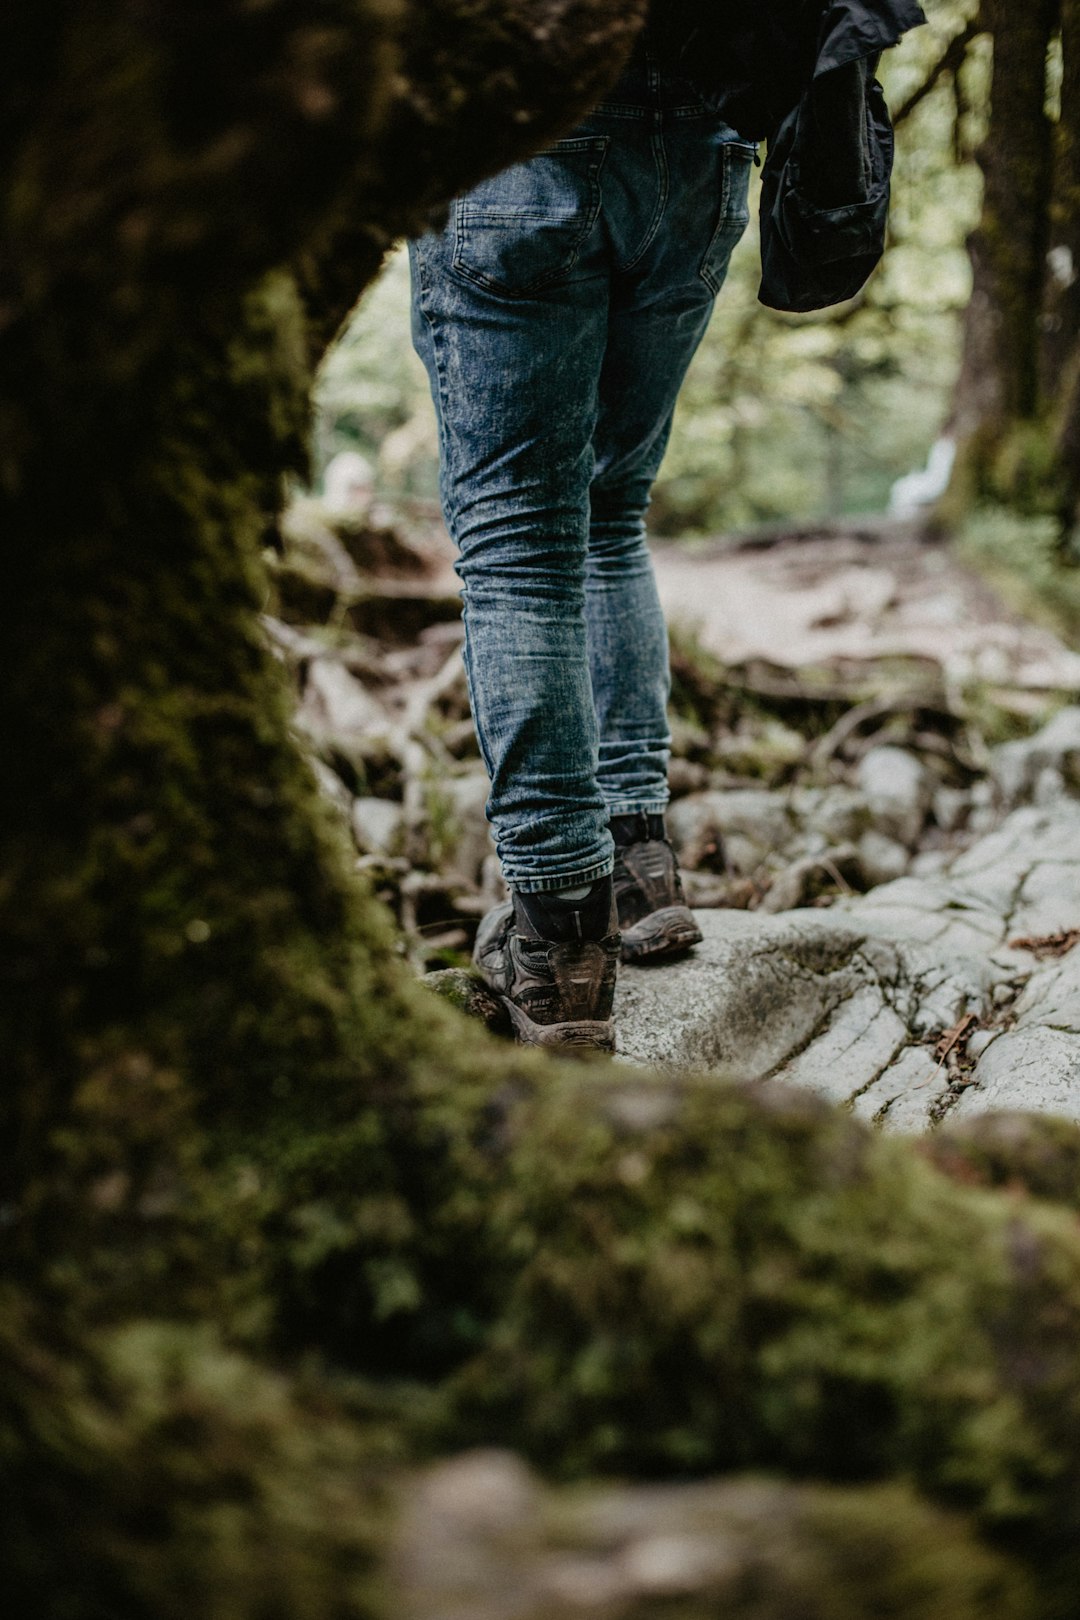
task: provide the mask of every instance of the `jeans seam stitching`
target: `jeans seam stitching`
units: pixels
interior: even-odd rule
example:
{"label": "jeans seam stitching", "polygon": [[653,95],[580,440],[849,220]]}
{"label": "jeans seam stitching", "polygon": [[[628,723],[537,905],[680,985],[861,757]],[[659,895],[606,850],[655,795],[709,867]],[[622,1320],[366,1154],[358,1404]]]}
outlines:
{"label": "jeans seam stitching", "polygon": [[658,201],[644,239],[637,253],[627,262],[617,267],[619,273],[626,274],[635,269],[642,260],[657,237],[667,205],[670,189],[670,175],[662,132],[658,130],[654,135],[652,143],[659,179]]}
{"label": "jeans seam stitching", "polygon": [[[453,463],[452,447],[447,422],[446,402],[449,397],[449,390],[440,343],[438,324],[429,306],[430,286],[421,252],[417,246],[414,256],[419,284],[420,296],[418,300],[420,311],[428,328],[439,398],[437,411],[442,477],[449,476]],[[467,633],[462,649],[462,662],[465,673],[471,709],[475,718],[476,706],[473,696],[474,683],[472,678],[470,653]],[[490,781],[494,775],[493,760],[474,717],[474,728],[480,753]],[[442,500],[443,514],[451,539],[460,554],[461,549],[456,530],[457,526],[448,501]]]}
{"label": "jeans seam stitching", "polygon": [[[739,216],[734,215],[731,210],[733,183],[732,166],[730,152],[735,143],[725,143],[723,151],[723,184],[721,196],[721,208],[715,229],[710,239],[698,272],[700,278],[708,287],[715,297],[719,295],[723,285],[723,278],[718,279],[712,273],[710,261],[714,248],[724,232],[739,221]],[[742,223],[745,230],[748,219]]]}

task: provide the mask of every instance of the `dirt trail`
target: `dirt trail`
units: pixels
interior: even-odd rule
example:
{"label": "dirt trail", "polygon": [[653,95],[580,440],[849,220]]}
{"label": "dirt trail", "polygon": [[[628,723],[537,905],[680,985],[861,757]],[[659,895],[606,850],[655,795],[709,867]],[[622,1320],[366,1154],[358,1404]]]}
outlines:
{"label": "dirt trail", "polygon": [[789,667],[894,656],[926,658],[940,665],[948,682],[982,681],[1038,690],[1080,688],[1080,654],[1069,651],[1052,632],[1006,607],[994,590],[940,546],[923,542],[907,527],[868,524],[857,532],[778,540],[764,548],[751,542],[719,542],[695,548],[677,544],[659,544],[654,551],[660,594],[670,622],[694,628],[705,646],[728,664],[759,657]]}

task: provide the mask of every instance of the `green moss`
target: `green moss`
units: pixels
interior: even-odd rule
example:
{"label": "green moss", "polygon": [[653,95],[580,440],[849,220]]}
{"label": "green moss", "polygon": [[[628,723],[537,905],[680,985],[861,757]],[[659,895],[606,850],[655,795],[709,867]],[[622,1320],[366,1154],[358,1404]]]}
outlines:
{"label": "green moss", "polygon": [[[961,1520],[928,1512],[927,1507],[903,1489],[880,1489],[869,1491],[809,1491],[795,1495],[794,1517],[814,1546],[815,1590],[824,1593],[825,1615],[831,1606],[838,1620],[854,1620],[862,1613],[908,1615],[925,1620],[993,1615],[998,1620],[1010,1615],[1022,1620],[1036,1612],[1037,1600],[1019,1572],[981,1546]],[[778,1604],[778,1617],[791,1612]]]}
{"label": "green moss", "polygon": [[314,1400],[288,1381],[225,1349],[212,1331],[144,1321],[63,1356],[38,1337],[42,1326],[7,1293],[1,1349],[6,1409],[3,1457],[5,1594],[15,1611],[48,1620],[170,1620],[195,1613],[213,1620],[364,1620],[381,1613],[375,1552],[384,1539],[387,1508],[378,1474],[385,1469],[385,1450],[324,1393]]}
{"label": "green moss", "polygon": [[554,1082],[512,1112],[508,1169],[490,1188],[494,1248],[485,1279],[496,1303],[483,1346],[456,1374],[448,1438],[510,1442],[559,1473],[677,1474],[762,1465],[836,1480],[910,1476],[931,1496],[970,1509],[1003,1546],[1023,1545],[1054,1581],[1080,1578],[1080,1373],[1073,1350],[1080,1327],[1080,1234],[1071,1215],[955,1187],[899,1145],[877,1139],[850,1120],[796,1097],[771,1103],[735,1092],[596,1079]]}
{"label": "green moss", "polygon": [[1023,421],[1015,424],[996,448],[989,476],[989,493],[1019,514],[1054,516],[1060,503],[1053,425],[1043,422]]}
{"label": "green moss", "polygon": [[1005,1190],[1015,1197],[1028,1195],[1080,1213],[1080,1127],[1054,1116],[1001,1113],[977,1116],[934,1133],[920,1147],[926,1158],[959,1184]]}
{"label": "green moss", "polygon": [[1051,517],[1023,517],[1000,506],[984,506],[969,514],[956,539],[957,556],[987,578],[1013,610],[1048,626],[1070,643],[1080,634],[1080,570],[1063,562],[1057,549],[1058,529]]}

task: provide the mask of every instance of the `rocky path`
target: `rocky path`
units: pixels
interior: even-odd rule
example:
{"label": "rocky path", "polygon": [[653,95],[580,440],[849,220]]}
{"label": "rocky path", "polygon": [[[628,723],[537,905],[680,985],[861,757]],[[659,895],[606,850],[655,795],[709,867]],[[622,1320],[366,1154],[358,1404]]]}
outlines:
{"label": "rocky path", "polygon": [[[692,957],[666,967],[622,973],[618,1017],[623,1061],[810,1088],[888,1131],[923,1132],[947,1118],[1007,1107],[1080,1117],[1080,919],[1080,664],[1080,658],[1048,631],[1016,614],[946,551],[899,527],[864,525],[845,532],[657,551],[658,582],[675,634],[675,743],[668,824],[706,940]],[[417,972],[448,967],[460,978],[479,916],[503,895],[484,810],[487,786],[466,709],[456,585],[438,526],[397,527],[389,514],[338,527],[311,501],[294,509],[266,628],[298,686],[297,727],[327,794],[349,823],[361,866],[393,909]]]}
{"label": "rocky path", "polygon": [[[908,855],[925,831],[929,786],[908,754],[881,748],[861,757],[848,801],[837,788],[821,794],[699,796],[673,808],[674,831],[690,861],[710,832],[746,865],[787,842],[789,862],[759,911],[703,910],[698,915],[706,939],[693,958],[662,969],[624,971],[620,987],[620,1041],[625,1059],[809,1088],[890,1132],[920,1132],[952,1117],[999,1109],[1051,1112],[1080,1122],[1080,950],[1080,812],[1072,763],[1080,756],[1080,713],[1066,709],[1035,737],[993,749],[963,811],[939,792],[927,815],[942,834],[966,829],[965,848]],[[994,592],[944,552],[894,531],[883,536],[832,535],[767,548],[713,547],[694,557],[670,547],[657,558],[661,592],[671,621],[691,624],[704,647],[731,660],[761,658],[788,668],[889,657],[924,659],[939,668],[946,687],[980,681],[1005,683],[1017,694],[1080,686],[1080,658],[1048,631],[1007,610]],[[886,878],[891,847],[899,875],[822,909],[798,909],[799,878],[829,857],[854,848]]]}
{"label": "rocky path", "polygon": [[921,1132],[946,1118],[1003,1108],[1051,1112],[1080,1122],[1080,952],[1071,950],[1080,940],[1080,804],[1066,799],[1049,809],[1023,808],[932,877],[906,877],[824,910],[798,910],[773,916],[716,909],[698,913],[706,939],[691,958],[661,968],[623,970],[617,1011],[624,1059],[676,1069],[704,1069],[741,1081],[781,1082],[806,1087],[890,1131]]}
{"label": "rocky path", "polygon": [[1065,648],[1053,633],[1010,610],[992,589],[941,546],[923,542],[911,529],[884,521],[852,526],[849,532],[813,533],[764,545],[754,542],[659,546],[654,550],[658,583],[669,622],[693,626],[703,645],[730,664],[760,657],[793,669],[841,660],[917,658],[939,668],[948,684],[977,680],[1034,689],[1080,688],[1080,655]]}

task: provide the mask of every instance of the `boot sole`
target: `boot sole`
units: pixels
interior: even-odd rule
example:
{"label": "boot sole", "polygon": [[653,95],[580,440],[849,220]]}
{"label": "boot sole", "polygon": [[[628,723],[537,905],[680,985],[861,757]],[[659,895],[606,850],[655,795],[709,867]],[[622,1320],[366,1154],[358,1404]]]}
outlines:
{"label": "boot sole", "polygon": [[552,1049],[579,1048],[591,1048],[611,1053],[615,1052],[615,1028],[613,1020],[576,1021],[550,1025],[539,1025],[532,1021],[525,1012],[507,997],[501,997],[512,1021],[517,1042],[523,1046]]}
{"label": "boot sole", "polygon": [[621,960],[626,963],[654,960],[680,955],[702,942],[703,936],[688,906],[673,906],[659,909],[622,932]]}

